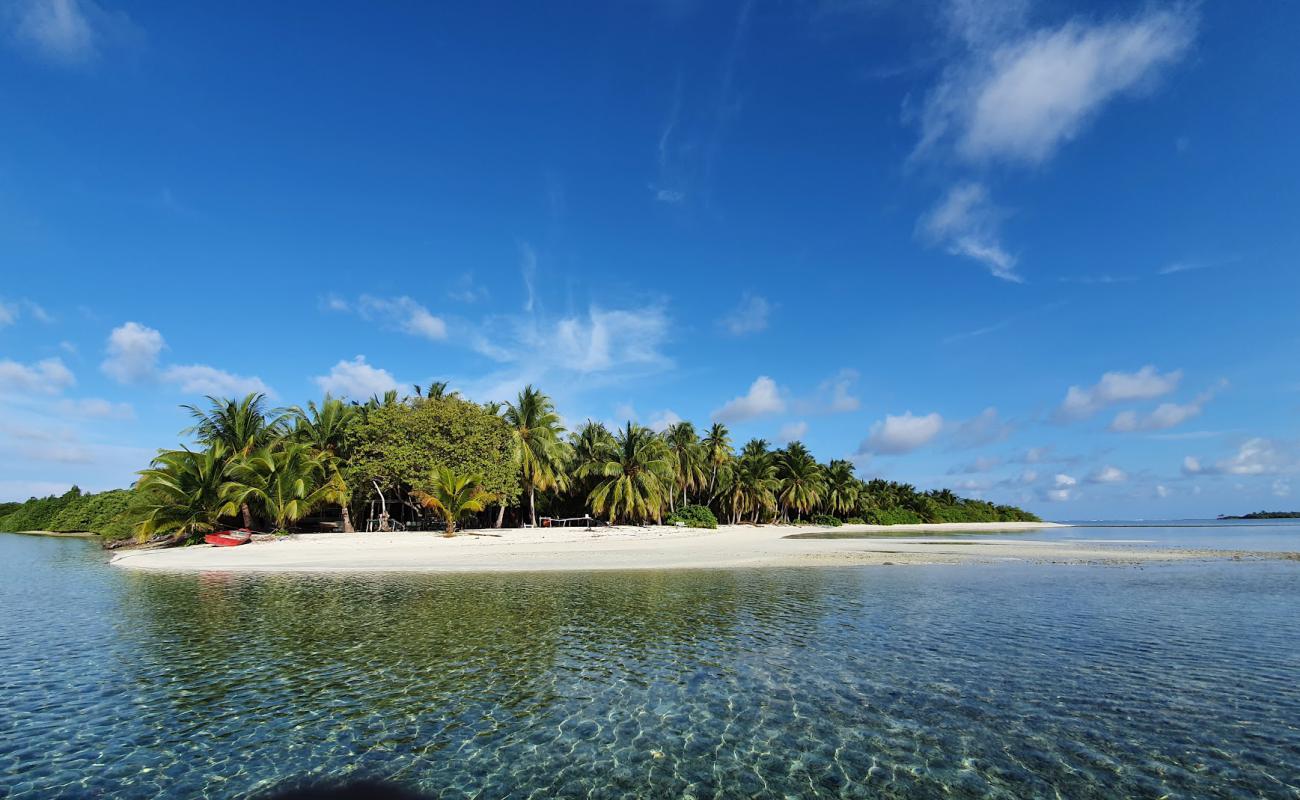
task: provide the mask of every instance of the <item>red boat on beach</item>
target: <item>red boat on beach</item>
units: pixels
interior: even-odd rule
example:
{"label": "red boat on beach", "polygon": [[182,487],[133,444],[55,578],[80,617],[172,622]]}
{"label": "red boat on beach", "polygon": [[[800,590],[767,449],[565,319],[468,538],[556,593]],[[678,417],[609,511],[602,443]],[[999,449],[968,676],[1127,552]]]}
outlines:
{"label": "red boat on beach", "polygon": [[239,530],[235,531],[226,531],[216,532],[205,535],[204,541],[211,545],[225,547],[242,545],[248,543],[251,539],[251,532],[244,530]]}

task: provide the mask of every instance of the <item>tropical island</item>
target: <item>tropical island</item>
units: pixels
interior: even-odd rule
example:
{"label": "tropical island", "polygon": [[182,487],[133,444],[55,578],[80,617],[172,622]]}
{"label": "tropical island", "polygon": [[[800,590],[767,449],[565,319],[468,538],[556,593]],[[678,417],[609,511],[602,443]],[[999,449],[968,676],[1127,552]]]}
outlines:
{"label": "tropical island", "polygon": [[1219,515],[1216,519],[1225,520],[1254,520],[1277,519],[1300,519],[1300,511],[1259,511],[1249,513],[1242,515]]}
{"label": "tropical island", "polygon": [[229,528],[274,531],[398,532],[439,530],[451,537],[457,530],[558,525],[565,521],[602,525],[632,524],[714,529],[720,524],[909,525],[955,523],[1039,523],[1038,517],[1014,507],[959,497],[949,490],[919,491],[912,485],[877,479],[861,481],[847,459],[819,463],[798,440],[776,450],[764,439],[751,439],[737,450],[725,425],[714,423],[702,434],[689,422],[677,422],[658,432],[630,421],[615,431],[590,420],[567,432],[550,398],[530,385],[513,402],[478,404],[436,383],[405,398],[394,391],[359,404],[328,396],[305,407],[271,408],[261,393],[238,398],[209,397],[206,406],[184,406],[195,422],[182,433],[195,443],[160,451],[131,488],[84,495],[76,486],[65,494],[0,505],[0,530],[94,531],[113,543],[131,541],[173,546],[197,542],[208,532]]}

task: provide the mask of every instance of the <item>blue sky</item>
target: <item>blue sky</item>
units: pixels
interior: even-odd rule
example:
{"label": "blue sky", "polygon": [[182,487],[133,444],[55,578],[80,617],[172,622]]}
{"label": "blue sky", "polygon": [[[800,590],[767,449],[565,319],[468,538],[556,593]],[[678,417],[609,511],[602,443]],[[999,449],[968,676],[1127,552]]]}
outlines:
{"label": "blue sky", "polygon": [[530,381],[552,394],[566,420],[727,422],[737,439],[804,440],[820,458],[853,457],[860,472],[1017,503],[1055,519],[1197,516],[1300,505],[1300,336],[1296,255],[1300,247],[1300,55],[1294,47],[1300,7],[1216,2],[1076,5],[1042,1],[657,2],[433,5],[193,4],[24,0],[0,5],[0,265],[0,497],[123,485],[187,423],[179,405],[207,394],[267,390],[280,405],[446,379],[473,399],[503,399]]}

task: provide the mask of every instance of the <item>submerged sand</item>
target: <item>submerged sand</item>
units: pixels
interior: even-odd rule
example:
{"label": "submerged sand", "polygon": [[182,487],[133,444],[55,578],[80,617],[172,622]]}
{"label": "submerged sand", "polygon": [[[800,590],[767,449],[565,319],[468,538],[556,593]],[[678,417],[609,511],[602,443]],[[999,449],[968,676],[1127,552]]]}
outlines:
{"label": "submerged sand", "polygon": [[[1197,550],[1079,542],[1052,542],[1032,539],[1032,530],[1060,526],[1050,523],[988,523],[902,526],[846,526],[834,529],[780,526],[723,526],[716,530],[663,527],[621,527],[598,529],[509,529],[471,532],[448,539],[431,532],[305,534],[235,547],[200,546],[116,553],[111,563],[133,569],[172,571],[304,572],[440,572],[577,571],[602,570],[1019,562],[1120,564],[1211,558],[1256,558],[1259,554],[1214,550]],[[1015,538],[906,537],[902,533],[1015,532]],[[819,531],[881,533],[883,538],[844,539],[787,538]]]}

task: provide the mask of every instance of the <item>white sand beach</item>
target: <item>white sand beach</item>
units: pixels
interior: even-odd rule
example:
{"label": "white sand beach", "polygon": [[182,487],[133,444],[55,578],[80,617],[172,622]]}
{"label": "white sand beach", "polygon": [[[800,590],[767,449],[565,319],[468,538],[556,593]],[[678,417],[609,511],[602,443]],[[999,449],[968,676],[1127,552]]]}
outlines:
{"label": "white sand beach", "polygon": [[[120,552],[111,559],[114,565],[135,569],[172,571],[321,572],[562,571],[838,565],[928,564],[1019,561],[1043,563],[1129,563],[1211,557],[1231,557],[1232,553],[1033,540],[1031,530],[1060,526],[1050,523],[991,523],[896,526],[846,526],[835,529],[781,526],[721,526],[717,531],[666,527],[618,527],[587,531],[581,528],[507,529],[469,532],[449,539],[432,532],[304,534],[236,547],[192,547]],[[899,537],[898,533],[974,532],[993,533],[1001,531],[1017,534],[1011,538]],[[818,532],[883,532],[882,538],[808,539],[787,536]]]}

